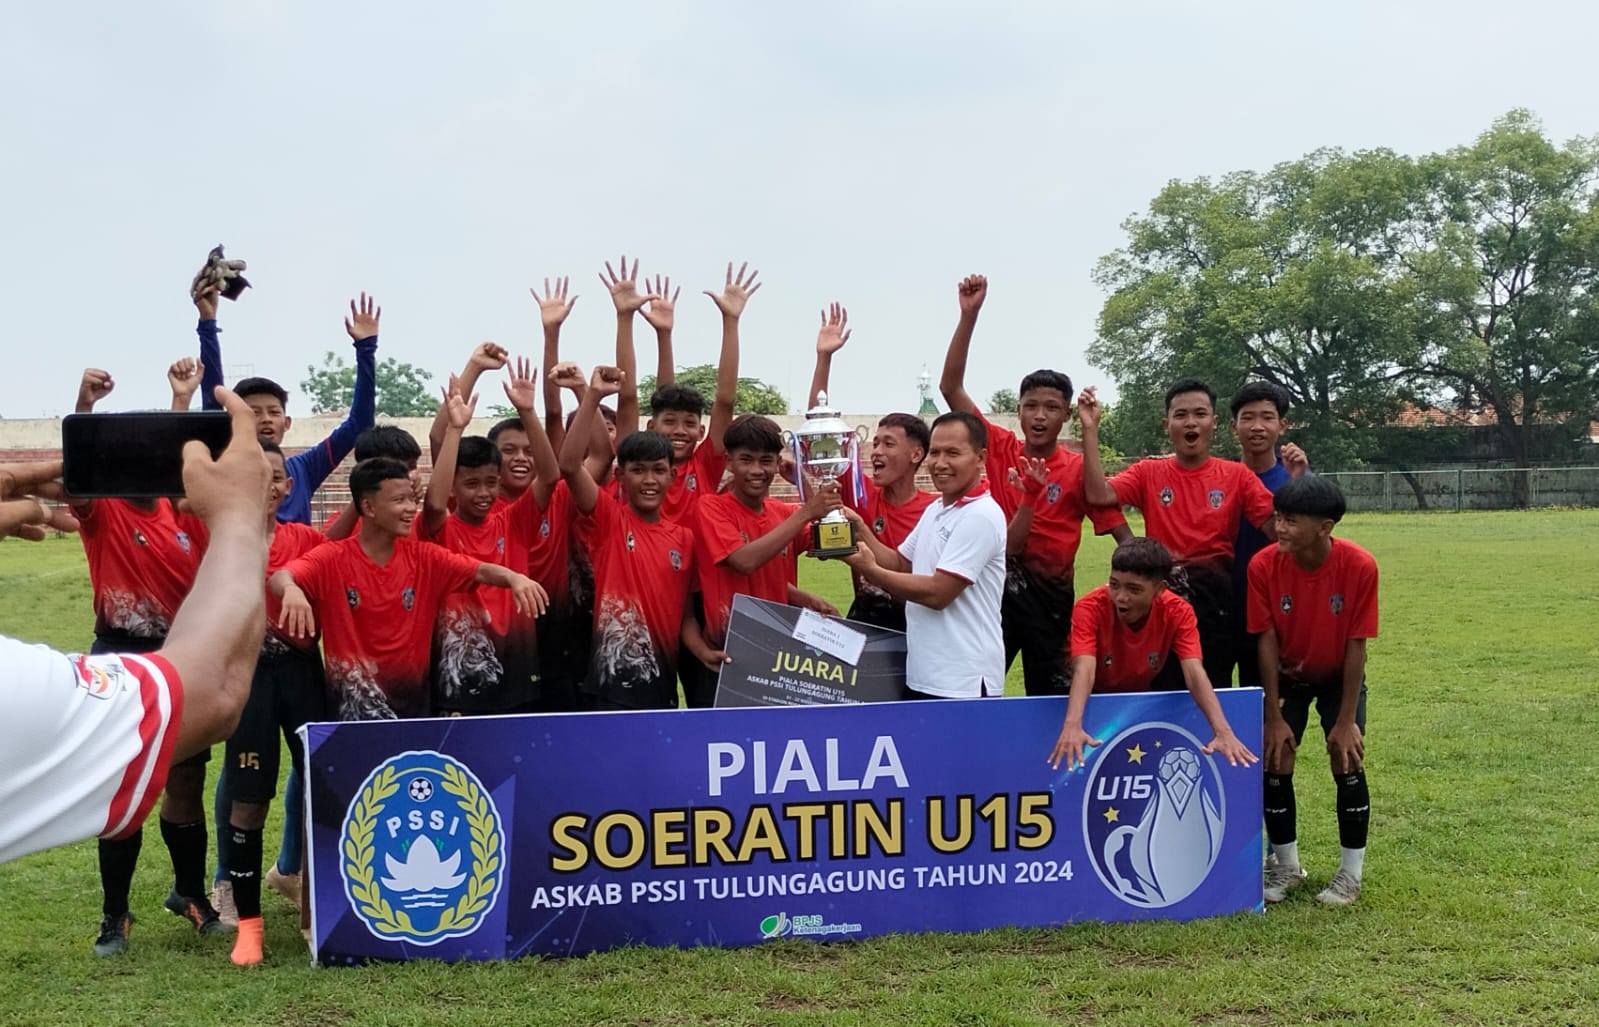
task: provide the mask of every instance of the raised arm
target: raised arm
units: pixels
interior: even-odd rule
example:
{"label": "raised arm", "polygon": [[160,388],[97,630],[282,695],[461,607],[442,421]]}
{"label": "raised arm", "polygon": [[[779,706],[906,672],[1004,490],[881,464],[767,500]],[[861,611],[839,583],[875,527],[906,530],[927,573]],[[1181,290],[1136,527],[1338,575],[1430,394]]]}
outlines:
{"label": "raised arm", "polygon": [[202,384],[203,372],[200,362],[190,356],[176,361],[168,368],[167,379],[172,395],[170,410],[177,412],[189,411],[194,393]]}
{"label": "raised arm", "polygon": [[218,287],[213,285],[204,288],[193,297],[199,318],[196,330],[200,348],[199,363],[203,370],[201,385],[202,410],[221,409],[214,397],[215,389],[224,385],[217,315]]}
{"label": "raised arm", "polygon": [[807,409],[816,406],[819,394],[829,391],[830,369],[833,355],[847,343],[852,333],[847,327],[847,310],[835,301],[828,309],[822,311],[821,323],[816,342],[816,361],[806,405]]}
{"label": "raised arm", "polygon": [[647,303],[659,298],[653,294],[639,294],[636,281],[639,261],[636,257],[630,270],[624,255],[620,260],[620,274],[607,261],[600,279],[611,295],[617,318],[616,341],[616,366],[622,374],[622,385],[617,402],[617,430],[619,435],[630,434],[638,429],[639,415],[636,369],[636,355],[633,336],[634,317]]}
{"label": "raised arm", "polygon": [[344,319],[344,326],[356,349],[356,374],[350,410],[345,419],[321,442],[288,458],[289,467],[296,484],[296,493],[309,497],[316,492],[338,464],[350,453],[359,434],[372,426],[375,419],[376,355],[381,308],[363,292],[358,299],[350,302],[350,316]]}
{"label": "raised arm", "polygon": [[940,380],[940,391],[952,411],[981,412],[965,388],[964,379],[967,365],[969,348],[979,312],[986,298],[986,276],[973,274],[963,279],[958,286],[960,317],[948,348]]}
{"label": "raised arm", "polygon": [[469,399],[463,398],[460,382],[457,376],[452,375],[443,393],[441,409],[446,415],[445,432],[429,479],[423,509],[422,534],[427,538],[436,538],[448,517],[459,446],[463,432],[472,420],[477,397],[474,393]]}
{"label": "raised arm", "polygon": [[1100,506],[1119,506],[1117,495],[1105,476],[1100,456],[1099,429],[1102,410],[1093,386],[1086,386],[1079,393],[1077,408],[1079,424],[1082,433],[1084,486],[1085,498],[1089,504]]}
{"label": "raised arm", "polygon": [[[592,513],[598,500],[598,485],[585,464],[588,436],[593,422],[599,418],[598,408],[601,397],[619,391],[621,374],[616,367],[595,367],[589,387],[582,396],[570,430],[563,442],[559,457],[560,470],[571,490],[574,504],[579,513],[588,515]],[[563,387],[568,387],[573,377],[582,378],[576,364],[559,364],[554,372]]]}
{"label": "raised arm", "polygon": [[739,350],[739,321],[748,301],[762,285],[756,281],[759,271],[749,271],[747,262],[742,264],[736,277],[729,262],[723,293],[705,292],[716,304],[722,315],[722,340],[718,363],[717,383],[706,437],[717,453],[725,453],[723,436],[732,419],[737,395]]}
{"label": "raised arm", "polygon": [[563,276],[556,279],[553,287],[549,278],[544,279],[544,295],[540,296],[536,289],[529,289],[539,306],[543,340],[543,358],[540,366],[546,371],[543,394],[545,406],[545,431],[551,446],[558,450],[564,438],[564,428],[560,386],[555,383],[547,372],[559,362],[559,338],[561,327],[579,298],[575,293],[568,298],[569,279]]}
{"label": "raised arm", "polygon": [[674,383],[675,375],[672,332],[673,334],[675,305],[682,288],[673,289],[669,276],[656,276],[650,286],[653,298],[642,311],[642,316],[656,330],[657,350],[656,388]]}
{"label": "raised arm", "polygon": [[[459,385],[459,393],[464,396],[473,394],[476,390],[478,381],[483,373],[498,370],[506,366],[509,355],[506,349],[490,340],[479,344],[473,351],[460,375],[451,379]],[[446,405],[441,404],[430,427],[428,439],[430,460],[436,465],[448,426],[448,410]]]}
{"label": "raised arm", "polygon": [[548,436],[538,423],[533,407],[538,375],[527,358],[518,358],[512,366],[510,379],[503,384],[506,395],[522,422],[529,441],[535,468],[535,477],[531,487],[534,491],[534,502],[541,511],[547,506],[555,486],[561,475],[557,456]]}

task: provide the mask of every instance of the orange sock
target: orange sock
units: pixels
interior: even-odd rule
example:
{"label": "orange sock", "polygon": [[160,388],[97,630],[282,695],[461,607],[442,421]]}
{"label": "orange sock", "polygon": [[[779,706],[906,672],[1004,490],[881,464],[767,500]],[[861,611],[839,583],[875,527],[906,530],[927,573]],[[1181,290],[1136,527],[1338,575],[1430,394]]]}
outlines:
{"label": "orange sock", "polygon": [[231,957],[233,963],[240,966],[256,965],[264,959],[263,944],[264,929],[262,918],[258,916],[240,920]]}

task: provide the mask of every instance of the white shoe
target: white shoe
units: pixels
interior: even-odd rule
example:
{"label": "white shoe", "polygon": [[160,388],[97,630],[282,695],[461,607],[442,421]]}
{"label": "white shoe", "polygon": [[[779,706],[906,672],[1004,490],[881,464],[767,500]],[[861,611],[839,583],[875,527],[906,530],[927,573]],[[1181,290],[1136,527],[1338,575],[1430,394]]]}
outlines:
{"label": "white shoe", "polygon": [[225,928],[238,929],[239,918],[233,894],[233,887],[230,879],[214,882],[211,897],[211,904],[217,913],[220,922]]}
{"label": "white shoe", "polygon": [[1302,866],[1274,863],[1264,874],[1263,898],[1266,903],[1278,903],[1285,900],[1289,892],[1298,887],[1305,879],[1307,875]]}
{"label": "white shoe", "polygon": [[265,877],[266,883],[270,889],[287,899],[297,908],[301,905],[302,874],[282,874],[274,863],[267,871]]}
{"label": "white shoe", "polygon": [[1359,898],[1361,891],[1361,881],[1350,873],[1340,869],[1329,882],[1326,888],[1314,897],[1317,902],[1325,905],[1346,906],[1353,903]]}

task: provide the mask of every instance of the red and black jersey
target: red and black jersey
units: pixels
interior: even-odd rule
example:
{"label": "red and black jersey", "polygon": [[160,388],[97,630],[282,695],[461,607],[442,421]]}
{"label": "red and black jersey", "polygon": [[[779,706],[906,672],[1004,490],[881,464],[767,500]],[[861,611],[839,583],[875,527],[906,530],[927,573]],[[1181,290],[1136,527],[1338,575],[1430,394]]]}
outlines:
{"label": "red and black jersey", "polygon": [[[1035,573],[1050,578],[1071,581],[1085,516],[1091,521],[1096,534],[1103,535],[1126,523],[1119,509],[1088,505],[1083,480],[1082,455],[1058,444],[1046,461],[1048,480],[1042,493],[1035,499],[1033,519],[1021,557],[1022,564]],[[986,421],[989,436],[985,469],[992,493],[1004,513],[1007,523],[1015,518],[1024,494],[1007,483],[1010,470],[1022,471],[1027,456],[1024,445],[1014,432]]]}
{"label": "red and black jersey", "polygon": [[667,708],[676,706],[676,675],[683,612],[695,582],[693,536],[688,527],[668,520],[645,521],[629,506],[600,491],[593,514],[577,518],[577,533],[591,561],[595,588],[593,634],[586,690],[613,704],[638,708]]}
{"label": "red and black jersey", "polygon": [[744,545],[771,532],[798,509],[794,505],[766,498],[760,511],[752,510],[730,492],[703,497],[699,502],[697,543],[698,578],[703,604],[705,637],[708,644],[719,649],[725,643],[734,595],[743,594],[768,601],[787,604],[789,587],[797,583],[797,561],[805,534],[798,534],[777,554],[750,575],[740,574],[721,562]]}
{"label": "red and black jersey", "polygon": [[410,537],[396,539],[389,562],[379,566],[363,551],[358,536],[321,546],[293,561],[287,568],[312,605],[322,633],[327,680],[339,720],[368,720],[427,716],[431,711],[429,668],[434,625],[446,595],[472,589],[480,562]]}
{"label": "red and black jersey", "polygon": [[1145,519],[1145,534],[1166,546],[1176,561],[1230,566],[1241,520],[1257,526],[1265,522],[1273,513],[1273,496],[1250,469],[1240,462],[1209,458],[1197,468],[1184,468],[1171,456],[1141,460],[1108,480],[1120,504],[1138,507]]}
{"label": "red and black jersey", "polygon": [[178,515],[168,500],[158,500],[153,511],[145,511],[122,499],[95,499],[79,517],[79,533],[88,561],[96,620],[96,635],[120,634],[153,641],[165,638],[179,607],[191,589],[207,542],[202,522],[191,515]]}
{"label": "red and black jersey", "polygon": [[1092,656],[1096,661],[1093,691],[1097,693],[1146,692],[1170,653],[1180,660],[1202,658],[1196,617],[1188,601],[1165,588],[1155,598],[1144,624],[1134,631],[1118,617],[1109,589],[1100,585],[1076,603],[1072,613],[1069,657]]}
{"label": "red and black jersey", "polygon": [[[277,522],[274,527],[273,539],[269,549],[266,575],[268,579],[276,572],[317,547],[330,541],[324,534],[306,524],[295,522]],[[281,599],[267,589],[266,594],[267,634],[263,643],[264,652],[283,652],[289,647],[312,651],[318,642],[316,636],[306,639],[293,639],[279,631],[278,626],[281,615]]]}
{"label": "red and black jersey", "polygon": [[1378,629],[1378,569],[1372,554],[1352,542],[1334,537],[1330,554],[1319,569],[1307,572],[1287,553],[1272,545],[1256,554],[1248,568],[1248,631],[1257,634],[1273,628],[1279,645],[1280,674],[1285,678],[1316,685],[1340,682],[1348,640],[1376,638]]}

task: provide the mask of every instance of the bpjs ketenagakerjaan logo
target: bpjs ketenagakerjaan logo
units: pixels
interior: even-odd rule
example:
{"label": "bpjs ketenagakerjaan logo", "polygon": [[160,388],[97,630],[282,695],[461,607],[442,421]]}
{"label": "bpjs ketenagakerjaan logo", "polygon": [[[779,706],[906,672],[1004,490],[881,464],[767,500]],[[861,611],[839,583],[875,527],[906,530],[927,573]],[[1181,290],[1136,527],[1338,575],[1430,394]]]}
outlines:
{"label": "bpjs ketenagakerjaan logo", "polygon": [[437,751],[411,751],[391,758],[370,773],[349,807],[341,834],[341,872],[351,908],[377,938],[427,946],[472,933],[482,925],[497,901],[505,874],[504,834],[501,819],[489,793],[466,765]]}
{"label": "bpjs ketenagakerjaan logo", "polygon": [[1170,723],[1143,723],[1127,729],[1105,744],[1092,764],[1084,807],[1084,842],[1096,873],[1107,888],[1130,904],[1146,908],[1163,908],[1177,903],[1197,890],[1214,866],[1221,848],[1225,819],[1225,797],[1214,761],[1201,752],[1201,743],[1185,730]]}

